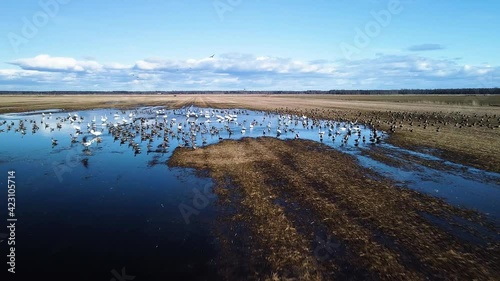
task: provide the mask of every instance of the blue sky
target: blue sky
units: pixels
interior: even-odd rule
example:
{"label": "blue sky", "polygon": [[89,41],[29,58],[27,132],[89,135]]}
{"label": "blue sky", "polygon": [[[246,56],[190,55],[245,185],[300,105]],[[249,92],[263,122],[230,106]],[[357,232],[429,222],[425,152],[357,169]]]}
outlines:
{"label": "blue sky", "polygon": [[495,87],[500,86],[500,39],[498,35],[500,2],[491,0],[479,1],[379,0],[318,0],[314,1],[290,0],[151,0],[143,1],[120,0],[101,1],[53,0],[23,1],[8,0],[0,2],[0,90],[276,90],[383,89],[418,88]]}

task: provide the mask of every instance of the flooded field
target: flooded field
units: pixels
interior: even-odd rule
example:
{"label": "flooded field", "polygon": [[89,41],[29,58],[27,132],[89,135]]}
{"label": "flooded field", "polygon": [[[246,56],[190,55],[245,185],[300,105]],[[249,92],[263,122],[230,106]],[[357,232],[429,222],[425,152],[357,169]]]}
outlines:
{"label": "flooded field", "polygon": [[[441,218],[428,214],[428,221],[461,238],[482,244],[468,232],[461,233],[460,226],[466,225],[495,243],[499,242],[498,227],[500,223],[500,174],[449,162],[428,154],[399,148],[384,142],[387,133],[356,122],[313,119],[309,117],[239,109],[224,110],[220,109],[189,107],[173,110],[162,107],[143,107],[132,110],[100,109],[67,112],[55,109],[41,111],[0,115],[0,169],[4,174],[12,170],[16,171],[19,264],[30,264],[30,269],[23,272],[29,278],[48,274],[73,280],[105,280],[113,278],[113,272],[125,272],[142,280],[187,279],[208,280],[217,279],[223,269],[220,256],[227,245],[218,233],[229,226],[219,220],[228,207],[221,208],[219,194],[213,192],[214,181],[192,168],[170,167],[167,163],[178,146],[195,150],[230,139],[269,137],[284,140],[310,140],[353,157],[368,174],[359,176],[377,180],[382,177],[398,186],[440,199],[451,206],[470,210],[488,224],[489,228],[456,218],[458,227],[443,226]],[[244,243],[232,246],[244,256]],[[300,213],[298,220],[305,220],[308,214]],[[246,153],[242,152],[240,161],[245,161]],[[7,177],[3,176],[0,181],[3,186]],[[290,208],[285,201],[280,202],[285,208]],[[325,238],[331,236],[325,228]],[[73,278],[74,272],[80,272],[79,276]]]}

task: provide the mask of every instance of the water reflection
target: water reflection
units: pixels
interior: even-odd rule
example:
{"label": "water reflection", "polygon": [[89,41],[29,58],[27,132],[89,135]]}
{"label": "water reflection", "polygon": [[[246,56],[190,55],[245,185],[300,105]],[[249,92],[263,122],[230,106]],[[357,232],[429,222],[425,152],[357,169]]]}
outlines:
{"label": "water reflection", "polygon": [[[363,166],[377,171],[410,187],[445,199],[451,203],[477,209],[484,212],[497,221],[500,213],[496,200],[500,195],[498,185],[500,175],[460,166],[460,173],[452,169],[439,170],[416,164],[409,170],[384,164],[362,154],[361,150],[377,147],[398,152],[390,154],[397,158],[406,153],[432,161],[443,161],[424,154],[417,154],[384,143],[384,132],[377,131],[362,124],[311,119],[306,116],[283,115],[237,109],[225,110],[191,107],[172,111],[162,107],[143,107],[132,110],[105,109],[73,112],[54,110],[0,115],[0,166],[2,171],[16,169],[18,177],[19,216],[23,219],[23,230],[19,232],[19,252],[26,258],[24,262],[35,272],[49,272],[52,264],[63,267],[67,273],[79,272],[82,265],[87,269],[81,274],[81,280],[94,280],[108,275],[111,269],[126,266],[128,272],[150,272],[149,279],[142,275],[141,280],[155,280],[154,276],[166,276],[191,279],[201,276],[213,276],[216,270],[211,262],[216,248],[209,228],[215,217],[214,208],[208,206],[187,224],[179,210],[179,204],[193,201],[193,190],[204,189],[211,180],[196,177],[191,170],[169,168],[165,164],[176,147],[189,147],[194,149],[226,139],[267,136],[285,139],[303,138],[317,141],[355,156]],[[83,265],[82,261],[93,263]]]}
{"label": "water reflection", "polygon": [[[49,156],[56,175],[69,176],[73,171],[74,161],[68,161],[68,157],[79,158],[78,162],[89,171],[105,172],[109,174],[132,171],[136,168],[150,168],[166,161],[176,147],[189,147],[194,149],[226,139],[238,139],[242,137],[270,136],[285,139],[301,138],[315,140],[355,156],[362,165],[403,183],[411,188],[444,198],[454,204],[477,209],[490,215],[493,219],[498,220],[500,212],[494,199],[499,197],[499,189],[500,175],[446,162],[436,157],[399,148],[383,143],[384,133],[370,128],[362,124],[312,119],[305,116],[284,115],[238,109],[226,110],[194,107],[172,110],[161,107],[142,107],[132,110],[101,109],[77,112],[63,112],[59,110],[49,110],[0,115],[0,126],[3,149],[1,153],[4,159],[11,158],[28,161]],[[396,167],[390,166],[360,153],[366,149],[371,149],[373,145],[385,150],[388,156],[399,159],[405,165]],[[419,163],[418,158],[439,163],[430,168],[424,163]],[[113,170],[116,166],[124,168],[118,171]],[[102,166],[94,166],[89,170],[89,164]],[[418,159],[408,162],[408,158]],[[404,166],[412,166],[408,170]]]}

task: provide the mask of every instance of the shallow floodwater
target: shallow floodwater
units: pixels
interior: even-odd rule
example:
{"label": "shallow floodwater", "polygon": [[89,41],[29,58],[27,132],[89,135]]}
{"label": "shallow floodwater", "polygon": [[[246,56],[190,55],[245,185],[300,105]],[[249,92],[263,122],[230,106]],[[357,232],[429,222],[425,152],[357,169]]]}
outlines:
{"label": "shallow floodwater", "polygon": [[[6,185],[8,171],[16,170],[16,259],[19,276],[30,277],[55,276],[69,280],[110,280],[124,273],[140,280],[191,279],[207,280],[216,278],[215,254],[218,248],[217,240],[210,231],[216,216],[215,199],[210,190],[212,183],[210,179],[197,177],[193,170],[167,167],[166,162],[177,146],[201,146],[216,143],[221,139],[266,136],[288,139],[296,137],[318,141],[356,157],[361,165],[374,170],[410,188],[442,198],[453,204],[478,210],[498,224],[500,213],[497,201],[500,196],[500,175],[447,162],[431,156],[402,149],[384,143],[384,132],[375,132],[381,143],[375,142],[373,130],[361,124],[319,121],[315,124],[305,116],[289,116],[242,110],[221,110],[189,108],[174,111],[158,107],[146,107],[133,110],[104,109],[74,112],[64,112],[56,110],[0,115],[0,185]],[[394,167],[378,162],[361,152],[374,146],[384,149],[391,157],[403,159],[407,155],[437,163],[440,169],[414,163],[409,168]],[[6,218],[6,192],[0,204],[2,220]],[[152,129],[158,131],[157,135],[152,135]],[[32,130],[35,123],[40,129]],[[57,145],[53,145],[52,139],[57,140]],[[76,136],[78,126],[80,133]]]}

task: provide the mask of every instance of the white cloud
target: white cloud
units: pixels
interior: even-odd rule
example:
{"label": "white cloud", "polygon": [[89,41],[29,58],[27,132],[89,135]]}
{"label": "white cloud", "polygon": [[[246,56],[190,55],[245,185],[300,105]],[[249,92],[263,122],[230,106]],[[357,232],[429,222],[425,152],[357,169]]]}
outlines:
{"label": "white cloud", "polygon": [[414,45],[409,47],[408,50],[414,52],[425,51],[429,51],[442,50],[446,48],[442,45],[440,44],[430,43],[426,43],[428,44],[424,44]]}
{"label": "white cloud", "polygon": [[122,70],[129,69],[133,66],[124,64],[116,63],[108,63],[103,65],[104,68],[110,70]]}
{"label": "white cloud", "polygon": [[212,58],[177,60],[147,59],[137,61],[133,68],[137,70],[156,71],[176,71],[180,70],[201,71],[228,72],[263,72],[286,73],[302,73],[313,72],[329,74],[336,70],[331,66],[326,65],[318,62],[309,62],[295,61],[291,59],[274,57],[260,56],[255,56],[244,54],[224,54],[220,56]]}
{"label": "white cloud", "polygon": [[37,90],[239,90],[243,89],[252,90],[365,89],[432,88],[500,86],[500,67],[488,65],[465,65],[454,59],[433,59],[421,56],[409,55],[388,55],[380,54],[370,59],[329,61],[325,60],[303,61],[287,58],[231,53],[218,55],[213,58],[175,60],[158,58],[150,58],[137,61],[132,65],[116,63],[101,63],[91,60],[80,61],[72,58],[56,57],[45,55],[21,59],[11,62],[22,69],[0,69],[0,89]]}
{"label": "white cloud", "polygon": [[42,54],[37,56],[33,58],[28,58],[20,59],[10,62],[10,64],[16,65],[26,70],[53,71],[59,71],[64,72],[68,71],[79,72],[89,72],[98,71],[102,70],[103,66],[95,61],[87,60],[83,61],[79,61],[73,58],[65,57],[52,57],[46,54]]}

